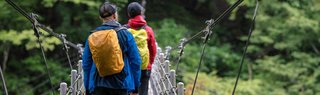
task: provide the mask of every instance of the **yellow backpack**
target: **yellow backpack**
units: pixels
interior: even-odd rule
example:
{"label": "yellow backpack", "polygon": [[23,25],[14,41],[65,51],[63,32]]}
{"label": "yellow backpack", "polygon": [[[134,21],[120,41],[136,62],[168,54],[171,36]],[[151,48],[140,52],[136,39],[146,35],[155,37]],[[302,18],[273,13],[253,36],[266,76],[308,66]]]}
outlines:
{"label": "yellow backpack", "polygon": [[131,32],[134,37],[134,39],[138,47],[138,48],[142,62],[141,66],[141,70],[146,70],[149,62],[149,51],[147,42],[148,34],[147,36],[147,31],[143,28],[137,30],[130,28],[129,27],[128,31]]}
{"label": "yellow backpack", "polygon": [[119,73],[121,72],[124,66],[124,63],[121,49],[119,43],[117,33],[116,34],[117,31],[113,29],[108,29],[110,30],[102,30],[94,32],[88,37],[88,41],[91,53],[92,53],[92,57],[98,71],[100,77],[101,76],[102,77]]}

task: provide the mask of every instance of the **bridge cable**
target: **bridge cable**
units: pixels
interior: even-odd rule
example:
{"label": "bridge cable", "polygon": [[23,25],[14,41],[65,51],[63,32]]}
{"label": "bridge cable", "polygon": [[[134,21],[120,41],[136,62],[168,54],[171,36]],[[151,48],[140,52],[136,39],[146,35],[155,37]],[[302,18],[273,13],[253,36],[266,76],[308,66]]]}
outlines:
{"label": "bridge cable", "polygon": [[[46,27],[45,27],[39,23],[38,22],[36,19],[37,15],[32,13],[29,15],[22,9],[10,0],[6,0],[6,2],[10,5],[25,17],[32,23],[35,34],[36,38],[37,36],[37,41],[40,47],[44,61],[46,67],[46,71],[47,71],[50,83],[52,92],[54,95],[53,84],[51,82],[51,77],[47,62],[43,48],[43,47],[40,40],[40,33],[37,27],[40,27],[41,28],[50,34],[53,35],[63,41],[64,45],[65,48],[66,46],[65,44],[69,44],[69,45],[74,47],[78,49],[79,50],[81,50],[81,48],[76,45],[65,40],[65,38],[56,33],[52,32],[52,30],[51,30]],[[68,59],[70,67],[71,66],[70,68],[72,69],[72,67],[70,59],[67,48],[66,48],[66,52]]]}
{"label": "bridge cable", "polygon": [[[4,0],[15,9],[21,14],[25,17],[32,23],[34,23],[34,21],[27,12],[22,9],[10,0]],[[56,37],[62,41],[63,41],[63,38],[61,38],[60,34],[53,32],[52,29],[50,29],[44,25],[43,25],[39,23],[35,26],[39,27],[47,32],[52,35]],[[65,43],[70,46],[80,51],[81,49],[82,51],[82,49],[81,45],[72,43],[72,42],[66,40],[66,41]]]}
{"label": "bridge cable", "polygon": [[249,30],[248,38],[247,38],[245,46],[242,57],[241,62],[237,76],[236,80],[232,94],[233,95],[235,94],[236,89],[238,82],[241,72],[245,56],[246,56],[247,49],[249,44],[250,44],[250,40],[253,30],[252,32],[255,23],[257,11],[259,6],[259,0],[256,0],[256,4],[254,12],[253,17]]}
{"label": "bridge cable", "polygon": [[62,34],[60,35],[63,40],[62,43],[63,41],[63,48],[66,54],[69,64],[71,70],[69,71],[73,70],[72,64],[71,61],[69,54],[69,48],[66,44],[66,38],[65,40],[66,35],[64,34]]}
{"label": "bridge cable", "polygon": [[[68,48],[70,48],[66,45],[72,46],[71,47],[75,48],[79,51],[80,57],[82,54],[82,50],[83,52],[82,46],[81,44],[77,44],[77,45],[70,42],[65,39],[66,35],[65,37],[65,34],[59,34],[54,32],[50,29],[43,25],[39,23],[38,24],[37,22],[36,27],[39,27],[47,32],[52,35],[60,39],[63,43],[65,52],[67,56],[67,57],[70,67],[71,71],[73,69],[71,63],[70,57],[68,53]],[[6,0],[7,2],[8,3],[15,9],[24,16],[32,23],[33,23],[37,20],[35,20],[28,15],[27,12],[22,9],[10,0]]]}
{"label": "bridge cable", "polygon": [[2,82],[3,88],[5,95],[8,95],[8,93],[5,79],[3,73],[1,66],[0,67],[0,74]]}
{"label": "bridge cable", "polygon": [[[37,22],[35,21],[35,16],[37,15],[33,14],[29,15],[23,10],[10,0],[7,0],[5,1],[9,4],[19,12],[23,15],[32,23],[35,34],[36,37],[37,35],[37,41],[39,45],[42,52],[42,54],[46,68],[46,70],[48,74],[48,79],[49,77],[52,93],[54,94],[53,84],[51,82],[51,78],[47,63],[47,62],[43,48],[41,44],[39,36],[40,36],[40,34],[37,28]],[[33,16],[34,18],[32,18]]]}
{"label": "bridge cable", "polygon": [[[213,29],[216,24],[217,26],[217,22],[221,21],[221,19],[231,12],[233,10],[238,6],[239,6],[239,4],[243,2],[243,0],[239,0],[236,2],[224,12],[215,20],[217,21],[213,21],[213,19],[212,19],[208,21],[207,22],[208,25],[207,26],[204,30],[200,32],[201,34],[201,32],[205,33],[204,40],[203,44],[202,51],[198,67],[196,75],[193,86],[191,95],[195,94],[194,93],[195,87],[198,77],[198,76],[202,62],[202,60],[204,56],[205,52],[204,53],[207,42],[211,36],[212,34],[211,29],[212,31],[212,27]],[[193,39],[196,35],[192,37]],[[187,39],[187,41],[186,44],[188,41]]]}
{"label": "bridge cable", "polygon": [[35,14],[31,13],[31,17],[34,19],[34,23],[31,24],[33,24],[33,28],[35,33],[35,35],[37,38],[37,43],[39,44],[42,54],[43,60],[45,64],[45,66],[48,76],[48,78],[50,82],[49,82],[51,86],[51,88],[53,95],[55,95],[54,90],[53,83],[52,85],[51,75],[49,70],[47,61],[45,53],[43,47],[41,43],[42,43],[40,39],[40,32],[37,27],[36,24],[37,26],[37,22],[35,18],[37,16]]}
{"label": "bridge cable", "polygon": [[[201,64],[203,63],[202,60],[204,56],[205,52],[204,54],[205,48],[207,44],[206,44],[209,39],[210,34],[211,36],[212,31],[208,30],[210,29],[209,25],[205,31],[207,31],[207,34],[205,35],[205,39],[203,43],[201,54],[200,61],[198,65],[197,71],[193,86],[192,90],[192,94],[191,95],[195,94],[194,93],[196,82],[197,82],[198,74],[200,70]],[[212,22],[213,22],[213,20],[209,20]]]}
{"label": "bridge cable", "polygon": [[[203,29],[203,30],[197,33],[191,37],[187,39],[183,38],[185,39],[181,39],[180,44],[172,49],[171,48],[170,52],[174,50],[180,49],[179,53],[179,57],[177,61],[177,66],[180,66],[178,65],[181,59],[180,57],[183,55],[183,50],[186,45],[187,44],[189,43],[196,38],[202,35],[203,34],[208,35],[204,33],[207,33],[203,31],[204,29],[205,31],[208,26],[210,31],[211,30],[218,24],[216,23],[218,23],[228,14],[237,7],[243,2],[243,0],[239,0],[236,2],[226,10],[220,15],[219,14],[218,18],[216,18],[214,22],[208,24],[206,28]],[[208,37],[209,37],[212,35],[210,34]],[[178,69],[178,67],[175,68]],[[177,69],[176,72],[178,72]],[[205,44],[204,42],[203,44]]]}

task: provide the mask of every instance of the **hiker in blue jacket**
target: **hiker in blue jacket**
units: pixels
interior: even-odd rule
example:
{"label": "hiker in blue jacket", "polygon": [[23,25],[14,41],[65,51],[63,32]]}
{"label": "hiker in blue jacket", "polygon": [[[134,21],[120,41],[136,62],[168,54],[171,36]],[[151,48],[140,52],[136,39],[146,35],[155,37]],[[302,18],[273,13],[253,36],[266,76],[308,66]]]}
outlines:
{"label": "hiker in blue jacket", "polygon": [[[88,40],[86,40],[85,46],[82,59],[83,63],[82,68],[83,66],[84,77],[83,77],[85,89],[87,94],[102,95],[127,95],[134,90],[139,88],[140,84],[140,78],[141,68],[140,70],[141,61],[138,49],[135,42],[132,34],[126,29],[121,29],[116,32],[122,53],[123,57],[124,65],[122,71],[119,73],[103,77],[100,77],[92,56],[92,52],[89,45]],[[113,29],[118,29],[122,26],[117,21],[117,10],[116,6],[108,2],[105,2],[105,3],[101,5],[99,11],[100,17],[103,22],[103,24],[95,29],[95,31]],[[108,53],[110,52],[105,52]]]}

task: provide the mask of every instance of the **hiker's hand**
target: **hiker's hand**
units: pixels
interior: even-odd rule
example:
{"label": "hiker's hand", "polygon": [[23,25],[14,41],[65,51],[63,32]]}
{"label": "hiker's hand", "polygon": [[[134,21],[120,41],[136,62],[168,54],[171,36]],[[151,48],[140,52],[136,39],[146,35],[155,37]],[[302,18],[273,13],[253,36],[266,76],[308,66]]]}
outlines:
{"label": "hiker's hand", "polygon": [[130,93],[130,95],[138,95],[138,93]]}

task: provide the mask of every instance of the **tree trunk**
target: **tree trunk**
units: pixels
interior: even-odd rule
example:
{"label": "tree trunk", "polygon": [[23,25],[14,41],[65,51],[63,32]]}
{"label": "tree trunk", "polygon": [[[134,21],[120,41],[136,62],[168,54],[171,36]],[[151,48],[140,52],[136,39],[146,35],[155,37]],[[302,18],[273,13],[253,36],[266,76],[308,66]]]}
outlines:
{"label": "tree trunk", "polygon": [[10,46],[5,46],[7,45],[4,46],[5,48],[3,52],[3,60],[2,64],[3,72],[5,72],[7,65],[7,63],[9,55],[10,50]]}
{"label": "tree trunk", "polygon": [[141,3],[141,4],[144,9],[142,13],[142,15],[145,19],[146,17],[145,18],[146,6],[146,2],[147,4],[146,0],[142,0]]}
{"label": "tree trunk", "polygon": [[146,0],[142,0],[141,3],[141,4],[145,9],[146,7],[146,2],[147,4]]}
{"label": "tree trunk", "polygon": [[248,80],[252,80],[252,75],[253,77],[252,71],[253,73],[252,67],[252,63],[248,62],[248,66],[247,64],[248,68]]}
{"label": "tree trunk", "polygon": [[310,44],[315,52],[315,53],[319,54],[319,51],[313,43],[310,43]]}

